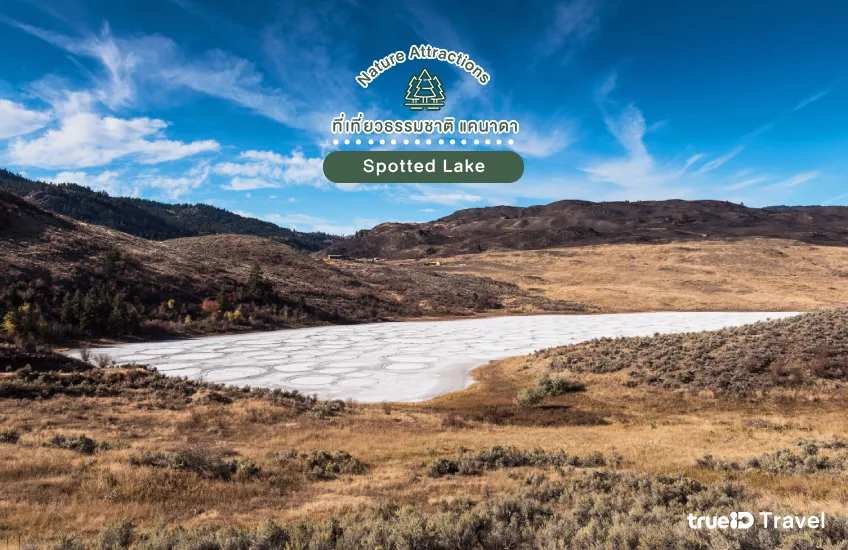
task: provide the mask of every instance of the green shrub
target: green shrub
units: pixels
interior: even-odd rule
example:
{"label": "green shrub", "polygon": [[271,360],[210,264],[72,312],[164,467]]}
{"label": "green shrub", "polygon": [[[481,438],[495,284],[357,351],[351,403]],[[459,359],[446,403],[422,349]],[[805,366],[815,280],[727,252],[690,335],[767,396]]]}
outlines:
{"label": "green shrub", "polygon": [[585,391],[585,384],[579,381],[562,377],[552,377],[545,375],[539,380],[539,389],[547,396],[556,396],[568,393],[579,392]]}
{"label": "green shrub", "polygon": [[514,401],[516,405],[522,408],[532,408],[539,404],[546,396],[539,388],[522,388],[517,394]]}
{"label": "green shrub", "polygon": [[528,388],[524,388],[519,391],[514,400],[516,405],[523,408],[531,408],[536,406],[547,397],[559,396],[568,393],[585,391],[585,384],[579,381],[567,378],[544,375],[539,380],[536,387]]}

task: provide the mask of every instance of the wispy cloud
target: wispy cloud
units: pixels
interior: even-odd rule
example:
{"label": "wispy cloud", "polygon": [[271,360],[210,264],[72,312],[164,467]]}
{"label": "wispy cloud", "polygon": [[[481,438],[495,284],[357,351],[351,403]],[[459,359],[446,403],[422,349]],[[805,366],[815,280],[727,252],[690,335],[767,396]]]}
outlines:
{"label": "wispy cloud", "polygon": [[797,104],[793,109],[793,111],[797,111],[821,99],[831,92],[833,88],[829,88],[818,92],[804,99]]}
{"label": "wispy cloud", "polygon": [[525,157],[544,158],[550,157],[560,152],[573,143],[575,138],[570,128],[566,127],[556,128],[545,134],[541,133],[530,127],[524,126],[518,136],[516,136],[514,145],[511,148]]}
{"label": "wispy cloud", "polygon": [[695,154],[689,157],[683,167],[683,171],[687,170],[706,156],[705,154],[699,154]]}
{"label": "wispy cloud", "polygon": [[[253,62],[221,50],[211,50],[198,57],[189,59],[185,52],[171,39],[160,35],[145,35],[129,37],[115,37],[107,23],[98,34],[67,35],[26,24],[1,16],[1,21],[21,29],[73,55],[97,60],[101,67],[101,72],[93,75],[92,95],[110,108],[132,105],[141,100],[139,90],[143,88],[147,96],[154,97],[170,90],[190,90],[234,103],[255,113],[294,128],[316,130],[320,122],[322,131],[329,122],[329,110],[316,94],[323,88],[314,86],[314,74],[304,80],[297,95],[292,95],[267,83],[264,76]],[[289,51],[286,58],[292,57],[292,65],[312,66],[296,55],[291,56]]]}
{"label": "wispy cloud", "polygon": [[305,185],[322,186],[327,184],[327,180],[323,176],[322,159],[317,157],[307,157],[301,150],[296,149],[287,156],[282,155],[272,151],[247,151],[240,154],[236,162],[226,162],[218,163],[214,168],[215,174],[233,177],[229,184],[222,186],[223,189],[242,191],[256,189],[281,187],[285,185]]}
{"label": "wispy cloud", "polygon": [[541,39],[537,45],[537,61],[557,54],[561,59],[568,59],[574,54],[576,50],[586,44],[599,30],[601,25],[600,14],[602,3],[598,0],[568,0],[553,4],[552,11],[548,13],[550,24],[542,33]]}
{"label": "wispy cloud", "polygon": [[43,112],[29,109],[22,105],[8,100],[0,99],[0,140],[6,139],[17,136],[26,135],[42,128],[48,124],[52,118],[50,113]]}
{"label": "wispy cloud", "polygon": [[76,38],[23,23],[0,15],[0,21],[20,29],[72,54],[97,59],[102,65],[103,73],[92,75],[98,99],[104,104],[114,108],[130,103],[135,98],[135,88],[132,74],[142,58],[127,52],[112,36],[107,22],[98,35],[92,34],[84,38]]}
{"label": "wispy cloud", "polygon": [[104,191],[110,194],[126,194],[131,190],[119,179],[123,172],[110,170],[107,170],[95,175],[82,171],[65,171],[58,173],[53,177],[45,180],[54,183],[73,183],[85,186],[97,191]]}
{"label": "wispy cloud", "polygon": [[[350,223],[340,223],[331,221],[326,218],[302,213],[292,213],[288,214],[272,214],[261,216],[250,216],[260,218],[278,225],[291,228],[300,231],[318,231],[338,235],[350,235],[361,229],[369,229],[380,223],[376,220],[367,218],[356,217]],[[246,213],[242,213],[242,215],[250,215]]]}
{"label": "wispy cloud", "polygon": [[180,159],[206,152],[218,151],[220,146],[215,140],[184,142],[165,138],[163,133],[169,124],[163,120],[144,117],[128,119],[100,115],[93,111],[93,99],[86,92],[76,92],[58,100],[54,107],[58,117],[58,127],[50,129],[38,137],[29,139],[20,137],[10,143],[6,154],[11,164],[25,166],[34,166],[42,168],[81,168],[105,165],[121,158],[129,157],[143,164],[153,164]]}
{"label": "wispy cloud", "polygon": [[832,204],[844,199],[848,198],[848,194],[842,194],[822,202],[822,205],[832,205]]}
{"label": "wispy cloud", "polygon": [[654,159],[648,151],[643,139],[647,130],[647,124],[642,113],[635,104],[631,103],[619,109],[610,97],[617,85],[617,74],[613,73],[600,84],[596,95],[596,99],[608,131],[625,151],[626,156],[600,160],[585,165],[582,169],[592,181],[609,183],[625,189],[645,191],[663,185],[668,182],[672,175],[657,169]]}
{"label": "wispy cloud", "polygon": [[727,162],[737,156],[744,148],[742,145],[736,147],[729,152],[708,162],[704,163],[698,171],[699,173],[704,174],[714,170],[722,166]]}
{"label": "wispy cloud", "polygon": [[769,178],[766,176],[757,176],[759,177],[750,178],[725,187],[724,189],[730,191],[735,191],[743,189],[762,182],[767,180]]}
{"label": "wispy cloud", "polygon": [[178,199],[203,186],[208,182],[211,172],[209,161],[203,161],[194,166],[181,176],[163,175],[152,173],[143,174],[135,178],[131,182],[136,189],[149,188],[157,190],[161,196],[171,199]]}
{"label": "wispy cloud", "polygon": [[417,202],[453,206],[469,203],[473,203],[481,201],[483,197],[464,192],[456,192],[452,193],[436,192],[428,192],[410,194],[405,196],[405,200],[413,202]]}
{"label": "wispy cloud", "polygon": [[796,174],[779,182],[769,186],[772,189],[788,189],[806,183],[815,179],[821,175],[821,171],[809,171]]}

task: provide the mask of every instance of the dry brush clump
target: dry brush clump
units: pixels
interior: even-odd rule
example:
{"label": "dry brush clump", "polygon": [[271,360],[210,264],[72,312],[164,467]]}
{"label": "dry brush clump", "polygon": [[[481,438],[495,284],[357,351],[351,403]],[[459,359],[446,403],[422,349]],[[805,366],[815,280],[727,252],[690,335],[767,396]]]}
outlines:
{"label": "dry brush clump", "polygon": [[19,431],[14,429],[9,428],[0,429],[0,443],[15,444],[19,441],[21,436]]}
{"label": "dry brush clump", "polygon": [[841,474],[848,470],[848,452],[843,452],[832,454],[821,453],[820,449],[844,449],[844,440],[837,440],[830,442],[825,442],[823,447],[813,442],[805,440],[799,440],[798,444],[800,448],[797,452],[787,448],[749,458],[743,462],[734,461],[718,458],[708,454],[696,460],[696,467],[713,471],[728,472],[740,472],[751,471],[774,475],[801,474],[805,475],[816,474],[828,474],[832,475]]}
{"label": "dry brush clump", "polygon": [[130,458],[131,465],[189,471],[204,479],[229,481],[234,480],[245,480],[253,478],[259,475],[262,470],[251,461],[240,459],[227,459],[228,452],[196,445],[186,447],[169,452],[160,452],[148,451]]}
{"label": "dry brush clump", "polygon": [[586,387],[582,382],[568,378],[562,377],[552,377],[548,375],[543,375],[540,379],[535,387],[525,388],[519,390],[514,401],[519,407],[526,408],[534,407],[543,401],[546,397],[553,397],[566,394],[585,391]]}
{"label": "dry brush clump", "polygon": [[[743,548],[747,550],[790,549],[794,550],[819,549],[835,550],[848,548],[848,521],[842,516],[829,516],[824,529],[802,531],[764,530],[759,523],[748,530],[691,530],[686,523],[687,514],[710,515],[726,514],[734,510],[754,509],[753,496],[740,486],[725,481],[708,486],[683,476],[658,476],[625,472],[595,471],[552,482],[539,475],[527,477],[511,489],[486,495],[475,501],[462,497],[428,511],[413,507],[384,503],[354,514],[322,521],[307,521],[284,525],[269,520],[253,530],[228,527],[191,529],[161,527],[142,533],[126,523],[108,526],[100,535],[101,548],[150,550],[295,550],[406,550],[473,550],[490,549],[545,550],[578,549],[605,550],[609,549],[696,550],[711,548]],[[82,540],[68,536],[64,540],[82,546]]]}
{"label": "dry brush clump", "polygon": [[436,478],[448,475],[480,475],[486,470],[494,470],[508,468],[531,467],[541,468],[554,467],[560,468],[567,467],[602,467],[608,464],[602,453],[594,453],[585,457],[581,457],[567,453],[563,451],[549,452],[538,449],[527,451],[512,447],[504,447],[496,445],[490,448],[474,452],[465,452],[454,458],[448,458],[442,457],[435,459],[426,466],[426,475]]}
{"label": "dry brush clump", "polygon": [[52,447],[66,450],[70,450],[85,455],[92,455],[97,452],[109,450],[112,447],[107,443],[102,441],[98,441],[84,435],[70,436],[57,434],[44,443],[44,447]]}
{"label": "dry brush clump", "polygon": [[684,388],[693,391],[710,390],[720,393],[744,394],[779,387],[806,387],[822,382],[848,382],[848,309],[835,309],[719,330],[680,334],[656,335],[650,337],[604,338],[581,344],[545,350],[538,353],[536,357],[549,358],[552,371],[601,374],[625,371],[629,374],[628,386],[648,385],[671,389]]}
{"label": "dry brush clump", "polygon": [[368,469],[367,465],[346,451],[337,451],[317,450],[309,452],[299,452],[295,450],[289,450],[271,454],[271,458],[278,464],[284,468],[290,468],[300,472],[308,479],[314,481],[319,481],[335,479],[341,475],[361,475],[367,473]]}

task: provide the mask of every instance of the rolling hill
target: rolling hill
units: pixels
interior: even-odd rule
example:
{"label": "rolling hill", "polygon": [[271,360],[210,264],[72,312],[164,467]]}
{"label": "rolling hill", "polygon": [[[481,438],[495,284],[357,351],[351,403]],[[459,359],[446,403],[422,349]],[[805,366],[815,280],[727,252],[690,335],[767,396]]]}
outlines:
{"label": "rolling hill", "polygon": [[579,245],[641,243],[665,243],[679,241],[723,240],[744,237],[760,237],[779,238],[824,245],[848,245],[848,207],[786,207],[752,208],[723,201],[686,201],[680,200],[600,203],[566,200],[542,206],[521,207],[501,206],[461,210],[429,223],[385,223],[334,243],[325,250],[329,254],[342,254],[354,257],[382,257],[392,259],[440,257],[499,250],[530,250]]}
{"label": "rolling hill", "polygon": [[52,184],[34,181],[5,170],[0,170],[0,188],[27,200],[45,209],[84,222],[103,226],[146,239],[159,240],[216,234],[242,234],[268,238],[281,242],[301,251],[315,252],[340,238],[324,233],[306,233],[280,227],[272,223],[239,215],[207,204],[168,204],[150,200],[126,197],[113,197],[104,192],[71,183],[63,184]]}
{"label": "rolling hill", "polygon": [[206,333],[215,331],[374,321],[402,317],[465,315],[495,310],[536,311],[584,311],[581,305],[547,299],[539,293],[520,290],[517,285],[469,275],[446,275],[403,266],[349,262],[337,264],[306,255],[274,239],[242,235],[214,235],[157,241],[144,239],[104,227],[79,222],[43,210],[25,200],[0,190],[0,290],[0,318],[10,314],[4,331],[25,336],[36,334],[48,340],[61,340],[64,335],[80,337],[166,332]]}

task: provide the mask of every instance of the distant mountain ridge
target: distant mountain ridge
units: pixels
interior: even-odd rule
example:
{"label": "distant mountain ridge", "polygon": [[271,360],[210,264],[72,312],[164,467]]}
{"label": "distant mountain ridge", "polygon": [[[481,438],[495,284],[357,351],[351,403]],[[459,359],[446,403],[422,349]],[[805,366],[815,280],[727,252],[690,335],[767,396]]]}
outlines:
{"label": "distant mountain ridge", "polygon": [[6,170],[0,170],[0,188],[29,201],[44,209],[84,222],[103,226],[146,239],[157,240],[228,233],[271,238],[305,252],[316,252],[341,238],[319,232],[307,233],[280,227],[272,223],[239,215],[223,209],[204,204],[169,204],[139,198],[117,197],[76,184],[54,184],[34,181]]}
{"label": "distant mountain ridge", "polygon": [[428,223],[385,223],[334,243],[325,250],[329,254],[341,254],[353,257],[381,257],[393,259],[436,257],[493,250],[528,250],[567,246],[625,243],[661,243],[707,239],[728,239],[753,236],[791,239],[821,245],[848,245],[848,206],[750,208],[725,201],[687,201],[681,200],[622,202],[598,202],[566,200],[544,205],[525,207],[501,206],[466,209]]}

